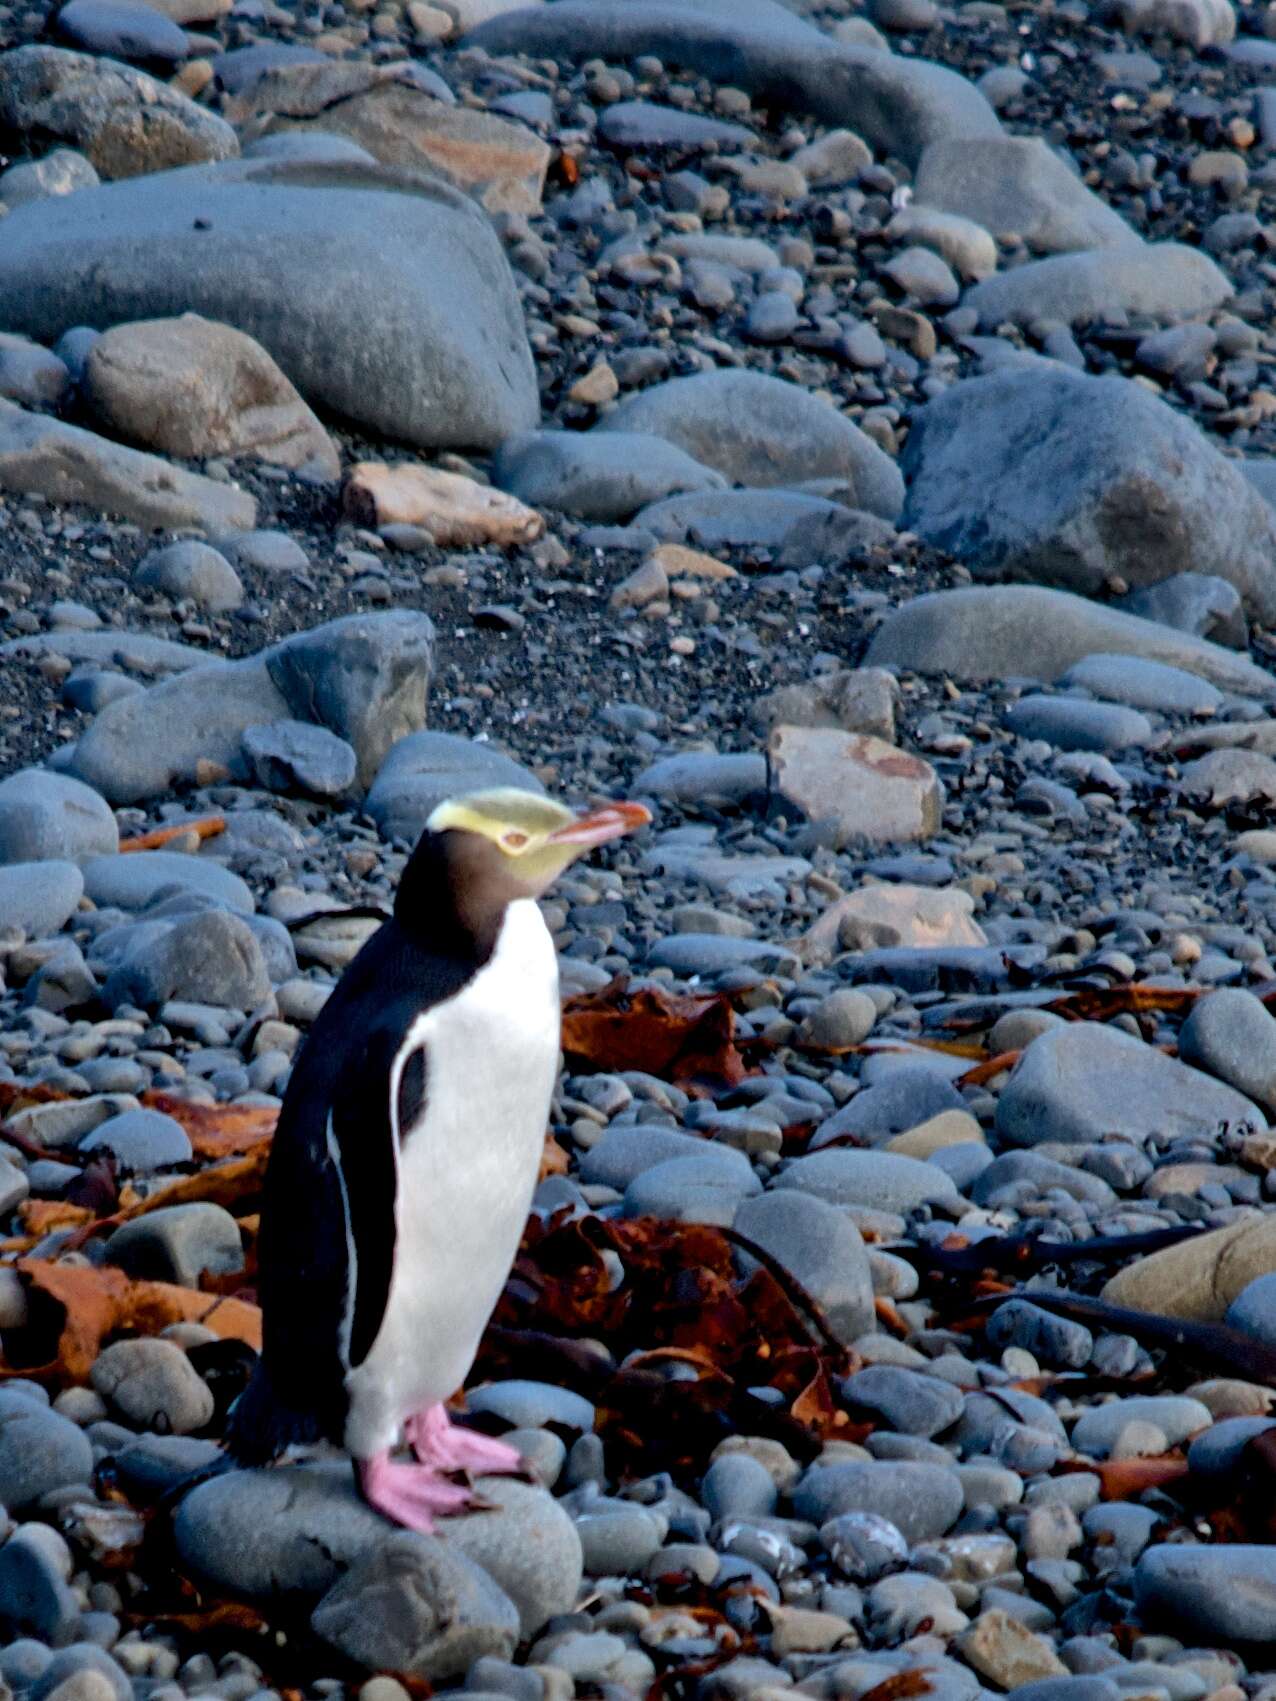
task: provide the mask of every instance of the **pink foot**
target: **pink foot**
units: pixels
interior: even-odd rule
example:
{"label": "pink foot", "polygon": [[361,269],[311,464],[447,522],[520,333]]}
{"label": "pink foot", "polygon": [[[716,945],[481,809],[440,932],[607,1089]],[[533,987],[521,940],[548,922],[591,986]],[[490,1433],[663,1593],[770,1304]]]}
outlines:
{"label": "pink foot", "polygon": [[406,1437],[422,1464],[438,1471],[467,1471],[477,1474],[526,1474],[526,1466],[521,1454],[506,1443],[454,1424],[442,1404],[435,1404],[414,1415],[405,1426]]}
{"label": "pink foot", "polygon": [[435,1516],[462,1511],[473,1506],[474,1498],[466,1487],[444,1480],[438,1469],[426,1464],[415,1465],[390,1461],[388,1453],[356,1463],[363,1495],[371,1506],[393,1521],[418,1532],[433,1533]]}

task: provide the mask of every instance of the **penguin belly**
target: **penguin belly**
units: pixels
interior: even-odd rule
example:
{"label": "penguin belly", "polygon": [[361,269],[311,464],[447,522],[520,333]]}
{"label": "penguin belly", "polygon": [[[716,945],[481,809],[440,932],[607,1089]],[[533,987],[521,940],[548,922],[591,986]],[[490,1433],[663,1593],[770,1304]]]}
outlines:
{"label": "penguin belly", "polygon": [[345,1377],[349,1404],[344,1443],[353,1456],[366,1459],[394,1445],[408,1416],[451,1395],[464,1382],[517,1250],[537,1180],[559,1055],[560,1019],[557,960],[552,940],[534,901],[522,899],[509,907],[492,957],[458,994],[427,1011],[411,1025],[402,1055],[421,1044],[426,1050],[425,1105],[415,1125],[399,1133],[395,1261],[385,1312],[368,1357]]}

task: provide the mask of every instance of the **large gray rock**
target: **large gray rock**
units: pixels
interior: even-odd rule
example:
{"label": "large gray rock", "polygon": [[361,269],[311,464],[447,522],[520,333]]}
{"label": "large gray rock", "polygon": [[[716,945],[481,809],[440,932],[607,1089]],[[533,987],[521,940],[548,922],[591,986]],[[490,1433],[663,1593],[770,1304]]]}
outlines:
{"label": "large gray rock", "polygon": [[944,1535],[962,1511],[962,1486],[955,1470],[936,1464],[904,1460],[876,1461],[811,1466],[793,1493],[796,1516],[818,1524],[851,1512],[872,1513],[895,1525],[910,1544]]}
{"label": "large gray rock", "polygon": [[160,10],[138,0],[71,0],[57,13],[56,32],[72,45],[96,54],[117,55],[125,59],[160,62],[175,66],[190,55],[191,48],[185,32]]}
{"label": "large gray rock", "polygon": [[1267,1118],[1249,1098],[1118,1029],[1098,1023],[1082,1022],[1046,1030],[1027,1046],[998,1102],[995,1128],[1005,1143],[1028,1147],[1044,1142],[1086,1144],[1114,1134],[1138,1142],[1150,1137],[1215,1140],[1221,1130],[1262,1130]]}
{"label": "large gray rock", "polygon": [[101,854],[113,854],[118,850],[119,833],[112,811],[100,794],[71,777],[39,769],[23,769],[0,782],[0,865],[51,859],[79,860]]}
{"label": "large gray rock", "polygon": [[[649,433],[677,445],[700,464],[714,468],[735,483],[759,487],[783,486],[821,478],[845,480],[847,503],[894,521],[903,506],[903,481],[896,465],[862,430],[828,403],[797,385],[744,369],[724,369],[667,381],[623,400],[595,429]],[[574,0],[559,0],[558,11],[574,5]]]}
{"label": "large gray rock", "polygon": [[0,291],[6,327],[51,343],[69,326],[113,324],[194,312],[255,337],[307,399],[382,434],[424,447],[493,448],[509,435],[534,427],[540,412],[535,373],[512,275],[491,224],[466,196],[424,176],[357,162],[308,162],[266,158],[167,172],[17,209],[0,226]]}
{"label": "large gray rock", "polygon": [[366,1669],[430,1680],[459,1678],[477,1658],[490,1655],[508,1660],[519,1641],[518,1616],[513,1604],[485,1571],[437,1538],[406,1530],[388,1535],[384,1542],[355,1562],[315,1608],[310,1625],[320,1639]]}
{"label": "large gray rock", "polygon": [[618,431],[600,432],[539,431],[511,438],[502,445],[492,464],[492,482],[531,506],[553,508],[596,522],[625,521],[639,508],[679,492],[721,490],[726,482],[720,473],[700,464],[676,445],[654,435]]}
{"label": "large gray rock", "polygon": [[1093,596],[1115,575],[1137,588],[1189,570],[1227,578],[1262,621],[1276,619],[1276,517],[1239,472],[1186,418],[1136,384],[1119,377],[1092,378],[1060,368],[1038,366],[1002,371],[955,385],[916,416],[903,461],[910,483],[905,522],[928,541],[958,556],[981,576],[1045,582]]}
{"label": "large gray rock", "polygon": [[1212,1647],[1276,1642],[1276,1549],[1268,1545],[1228,1544],[1212,1546],[1184,1543],[1167,1543],[1146,1548],[1135,1566],[1133,1582],[1140,1615],[1178,1636],[1186,1632],[1203,1637]]}
{"label": "large gray rock", "polygon": [[522,53],[537,57],[621,61],[648,54],[744,89],[764,103],[852,129],[875,148],[913,164],[927,143],[943,135],[996,135],[1001,127],[990,106],[971,82],[937,64],[837,42],[773,0],[558,0],[558,4],[507,12],[472,29],[462,40],[495,53]]}
{"label": "large gray rock", "polygon": [[57,932],[75,911],[84,892],[84,878],[75,863],[62,860],[40,860],[0,867],[0,919],[4,924],[20,927],[30,937],[42,937]]}
{"label": "large gray rock", "polygon": [[1085,185],[1075,170],[1039,137],[949,137],[929,143],[919,162],[914,185],[914,204],[969,218],[1000,240],[1014,233],[1039,255],[1141,243],[1131,226]]}
{"label": "large gray rock", "polygon": [[197,893],[205,902],[249,916],[254,911],[253,895],[243,880],[215,858],[157,849],[144,854],[122,853],[93,858],[83,868],[85,891],[96,906],[116,908],[131,912],[145,910],[179,894]]}
{"label": "large gray rock", "polygon": [[1073,325],[1096,322],[1119,313],[1172,323],[1211,312],[1232,297],[1232,286],[1218,266],[1198,249],[1170,242],[1130,246],[1124,245],[1047,257],[985,279],[967,290],[961,305],[975,309],[983,326],[991,329],[1006,320],[1022,324],[1061,320]]}
{"label": "large gray rock", "polygon": [[522,1637],[533,1636],[552,1617],[572,1611],[579,1592],[583,1563],[581,1541],[576,1526],[561,1505],[542,1488],[510,1477],[480,1477],[479,1494],[490,1509],[449,1517],[439,1530],[447,1545],[487,1572],[515,1605]]}
{"label": "large gray rock", "polygon": [[28,44],[0,55],[0,136],[5,152],[18,153],[59,140],[83,152],[103,178],[122,178],[236,156],[239,150],[234,130],[226,122],[167,85],[122,63],[50,46]]}
{"label": "large gray rock", "polygon": [[444,732],[420,731],[400,740],[389,752],[366,797],[365,810],[386,839],[415,843],[433,810],[444,800],[470,791],[507,786],[540,793],[544,788],[535,776],[496,746]]}
{"label": "large gray rock", "polygon": [[743,1201],[736,1213],[733,1227],[778,1261],[819,1304],[834,1334],[848,1345],[874,1325],[872,1276],[867,1253],[857,1227],[844,1213],[824,1200],[807,1194],[774,1192]]}
{"label": "large gray rock", "polygon": [[[0,399],[0,489],[20,495],[39,495],[54,503],[77,503],[154,529],[192,527],[213,530],[253,526],[256,518],[256,500],[236,485],[213,480],[145,452],[125,446],[65,422],[27,411]],[[45,207],[75,198],[66,197],[29,208],[39,218]],[[9,218],[22,216],[28,209],[20,209]]]}
{"label": "large gray rock", "polygon": [[246,920],[231,912],[214,908],[182,920],[158,937],[143,936],[105,983],[102,996],[111,1007],[126,1003],[154,1009],[171,999],[192,1001],[250,1011],[270,996],[271,982],[261,944]]}
{"label": "large gray rock", "polygon": [[1053,681],[1084,656],[1098,652],[1139,656],[1176,666],[1210,681],[1224,690],[1265,697],[1276,694],[1276,678],[1233,651],[1172,628],[1064,592],[1036,586],[1009,585],[964,588],[921,595],[892,612],[874,635],[866,660],[870,664],[973,681],[1014,677]]}
{"label": "large gray rock", "polygon": [[359,785],[369,784],[393,743],[424,724],[434,649],[434,624],[422,613],[397,611],[344,617],[287,639],[253,656],[180,675],[139,694],[110,703],[99,714],[76,746],[72,770],[114,803],[133,802],[195,779],[203,762],[218,764],[242,779],[248,772],[242,737],[248,728],[283,720],[302,720],[324,727],[354,747]]}

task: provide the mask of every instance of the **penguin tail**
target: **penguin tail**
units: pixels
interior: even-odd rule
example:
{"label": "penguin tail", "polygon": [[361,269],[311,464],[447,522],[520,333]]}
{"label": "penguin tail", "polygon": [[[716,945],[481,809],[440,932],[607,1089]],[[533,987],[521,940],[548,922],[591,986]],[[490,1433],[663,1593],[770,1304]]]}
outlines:
{"label": "penguin tail", "polygon": [[322,1440],[340,1440],[325,1412],[313,1406],[296,1405],[278,1388],[263,1360],[259,1360],[248,1385],[229,1408],[224,1445],[230,1457],[238,1466],[268,1465],[292,1445],[313,1445]]}

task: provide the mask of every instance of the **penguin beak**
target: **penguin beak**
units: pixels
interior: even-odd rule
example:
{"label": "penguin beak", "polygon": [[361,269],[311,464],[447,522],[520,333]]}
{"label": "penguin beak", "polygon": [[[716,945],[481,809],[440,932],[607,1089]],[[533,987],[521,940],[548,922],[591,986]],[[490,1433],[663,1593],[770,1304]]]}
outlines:
{"label": "penguin beak", "polygon": [[621,802],[604,806],[584,814],[550,834],[547,842],[556,845],[565,845],[583,849],[601,845],[648,825],[653,817],[643,805],[630,802]]}

